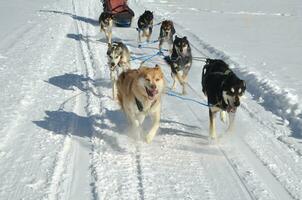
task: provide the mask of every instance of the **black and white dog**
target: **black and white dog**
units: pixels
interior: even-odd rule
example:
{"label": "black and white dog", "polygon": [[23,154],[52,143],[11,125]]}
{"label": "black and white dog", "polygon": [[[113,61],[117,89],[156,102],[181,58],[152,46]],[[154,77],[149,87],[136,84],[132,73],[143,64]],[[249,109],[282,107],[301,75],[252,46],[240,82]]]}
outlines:
{"label": "black and white dog", "polygon": [[113,44],[108,43],[107,58],[108,56],[108,64],[110,67],[110,75],[112,83],[112,93],[113,99],[115,99],[117,95],[117,89],[116,91],[117,83],[117,78],[121,70],[119,68],[123,69],[122,70],[122,71],[126,71],[131,68],[130,63],[130,53],[126,45],[121,42],[113,42]]}
{"label": "black and white dog", "polygon": [[169,51],[172,52],[173,41],[173,37],[176,32],[174,26],[173,22],[169,20],[166,20],[161,23],[161,25],[159,39],[159,48],[160,52],[162,48],[164,42],[167,42],[169,46]]}
{"label": "black and white dog", "polygon": [[240,104],[240,99],[244,93],[246,89],[246,85],[244,80],[239,79],[233,71],[229,67],[224,61],[217,59],[207,59],[202,71],[202,89],[203,93],[207,96],[209,106],[209,110],[210,126],[209,125],[210,132],[210,136],[212,139],[216,139],[216,131],[215,122],[216,112],[220,111],[221,120],[225,121],[225,110],[229,115],[229,125],[228,130],[231,130],[233,125],[235,115],[237,108]]}
{"label": "black and white dog", "polygon": [[187,82],[188,74],[190,70],[192,63],[192,57],[191,50],[189,42],[186,37],[181,38],[177,36],[176,35],[173,44],[172,52],[171,57],[165,57],[166,62],[170,65],[171,69],[171,75],[173,79],[172,91],[176,89],[176,80],[180,81],[179,82],[182,86],[182,94],[186,94],[186,90],[185,86]]}
{"label": "black and white dog", "polygon": [[112,35],[113,18],[113,14],[111,14],[107,12],[103,12],[103,14],[102,12],[99,18],[100,29],[101,33],[103,31],[106,37],[107,41],[107,43],[111,43]]}
{"label": "black and white dog", "polygon": [[150,10],[145,10],[145,12],[139,17],[137,25],[138,25],[137,32],[138,30],[138,42],[141,42],[141,37],[145,37],[147,38],[147,42],[149,42],[151,37],[153,26],[153,12],[149,11]]}

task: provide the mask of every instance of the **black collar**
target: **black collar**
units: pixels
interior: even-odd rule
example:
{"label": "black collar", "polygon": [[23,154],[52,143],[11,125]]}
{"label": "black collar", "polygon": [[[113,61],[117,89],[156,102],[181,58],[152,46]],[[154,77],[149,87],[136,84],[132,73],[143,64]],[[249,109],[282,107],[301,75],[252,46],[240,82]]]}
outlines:
{"label": "black collar", "polygon": [[[140,101],[135,97],[135,100],[137,107],[140,112],[143,112],[144,108],[142,102]],[[154,100],[152,103],[150,108],[152,108],[155,104],[157,101],[158,100]]]}

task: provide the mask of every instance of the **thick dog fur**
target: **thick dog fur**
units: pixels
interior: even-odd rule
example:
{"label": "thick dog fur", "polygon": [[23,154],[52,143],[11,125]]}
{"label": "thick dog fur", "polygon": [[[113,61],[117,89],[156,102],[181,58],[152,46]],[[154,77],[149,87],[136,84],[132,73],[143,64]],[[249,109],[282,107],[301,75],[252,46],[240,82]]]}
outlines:
{"label": "thick dog fur", "polygon": [[129,70],[120,74],[117,83],[118,95],[118,99],[122,109],[126,115],[131,126],[133,130],[137,130],[138,127],[141,126],[146,116],[150,115],[152,119],[152,126],[148,133],[146,137],[146,142],[151,143],[158,130],[160,122],[161,102],[161,96],[164,91],[165,85],[164,77],[161,69],[157,64],[154,68],[142,67],[138,69]]}
{"label": "thick dog fur", "polygon": [[172,52],[173,40],[173,35],[176,33],[173,22],[169,20],[166,20],[161,23],[161,25],[159,39],[159,48],[161,52],[162,47],[164,42],[168,43],[170,52]]}
{"label": "thick dog fur", "polygon": [[174,81],[172,86],[172,90],[176,90],[176,81],[177,79],[182,86],[182,94],[186,94],[186,90],[185,86],[187,82],[187,77],[191,67],[192,63],[192,57],[191,50],[189,42],[186,37],[180,38],[176,35],[173,43],[173,47],[171,57],[165,57],[165,59],[170,66],[172,71],[171,75]]}
{"label": "thick dog fur", "polygon": [[115,42],[112,44],[108,43],[107,58],[108,56],[108,64],[110,67],[110,75],[112,83],[112,93],[113,99],[115,99],[117,95],[116,91],[116,87],[117,75],[118,77],[120,70],[121,72],[120,68],[122,68],[122,71],[126,71],[131,68],[130,63],[130,53],[127,47],[127,46],[120,42]]}
{"label": "thick dog fur", "polygon": [[146,37],[147,41],[148,42],[149,42],[152,34],[153,24],[153,12],[149,11],[150,10],[145,10],[145,12],[139,17],[137,25],[138,25],[138,29],[137,27],[138,33],[138,42],[141,42],[141,37]]}
{"label": "thick dog fur", "polygon": [[101,33],[103,31],[106,37],[107,41],[107,43],[111,43],[112,41],[112,33],[113,19],[113,15],[109,13],[105,12],[101,13],[101,14],[99,18],[100,29]]}
{"label": "thick dog fur", "polygon": [[231,130],[233,125],[235,115],[237,108],[240,104],[240,98],[244,93],[246,89],[246,85],[244,81],[238,78],[235,74],[224,61],[216,59],[207,59],[206,63],[203,68],[202,75],[202,89],[203,93],[207,96],[208,100],[209,107],[210,127],[209,125],[210,133],[210,137],[215,140],[216,136],[216,130],[215,121],[216,113],[220,111],[221,116],[225,115],[226,111],[229,115],[229,125],[228,130]]}

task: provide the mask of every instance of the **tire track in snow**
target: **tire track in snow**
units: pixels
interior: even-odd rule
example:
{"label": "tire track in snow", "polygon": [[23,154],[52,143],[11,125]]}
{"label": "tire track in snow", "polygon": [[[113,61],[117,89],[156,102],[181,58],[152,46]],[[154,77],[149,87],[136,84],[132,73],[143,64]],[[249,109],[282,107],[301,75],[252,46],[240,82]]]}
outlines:
{"label": "tire track in snow", "polygon": [[[73,166],[66,172],[71,176],[70,180],[65,183],[66,191],[61,194],[68,198],[80,198],[80,197],[92,199],[98,199],[98,194],[95,188],[95,182],[97,179],[94,172],[94,167],[90,164],[92,163],[91,159],[92,159],[91,155],[93,151],[92,138],[90,131],[92,123],[91,121],[91,117],[87,111],[87,107],[89,107],[90,89],[90,85],[88,81],[85,86],[85,88],[89,88],[81,94],[83,95],[76,96],[76,103],[78,104],[75,113],[78,113],[86,115],[88,120],[87,129],[83,129],[77,126],[82,126],[79,122],[75,121],[73,128],[78,129],[85,131],[85,130],[90,132],[86,133],[81,133],[88,136],[88,139],[82,138],[77,139],[72,137],[73,148],[71,153],[72,155],[70,160]],[[77,43],[79,51],[79,65],[84,64],[84,67],[79,67],[80,72],[84,71],[84,76],[89,77],[88,71],[92,64],[91,59],[88,52],[91,50],[87,49],[87,41],[86,43],[80,40]],[[80,21],[77,20],[77,18],[73,18],[74,27],[76,34],[80,35],[84,30]],[[81,6],[79,5],[80,1],[71,0],[72,10],[75,16],[79,17],[82,13],[81,14],[77,11],[77,7],[80,8]],[[83,196],[83,186],[89,188],[90,195]]]}

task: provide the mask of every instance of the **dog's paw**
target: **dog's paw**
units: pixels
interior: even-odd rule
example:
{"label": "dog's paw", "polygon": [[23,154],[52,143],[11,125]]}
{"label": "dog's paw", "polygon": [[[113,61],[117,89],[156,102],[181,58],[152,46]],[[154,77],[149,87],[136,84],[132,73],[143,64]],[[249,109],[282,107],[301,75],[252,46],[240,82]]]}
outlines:
{"label": "dog's paw", "polygon": [[218,143],[218,139],[217,138],[209,137],[208,138],[208,144],[210,145],[214,145]]}
{"label": "dog's paw", "polygon": [[145,139],[146,139],[146,143],[150,144],[152,142],[153,138],[154,137],[148,134]]}

